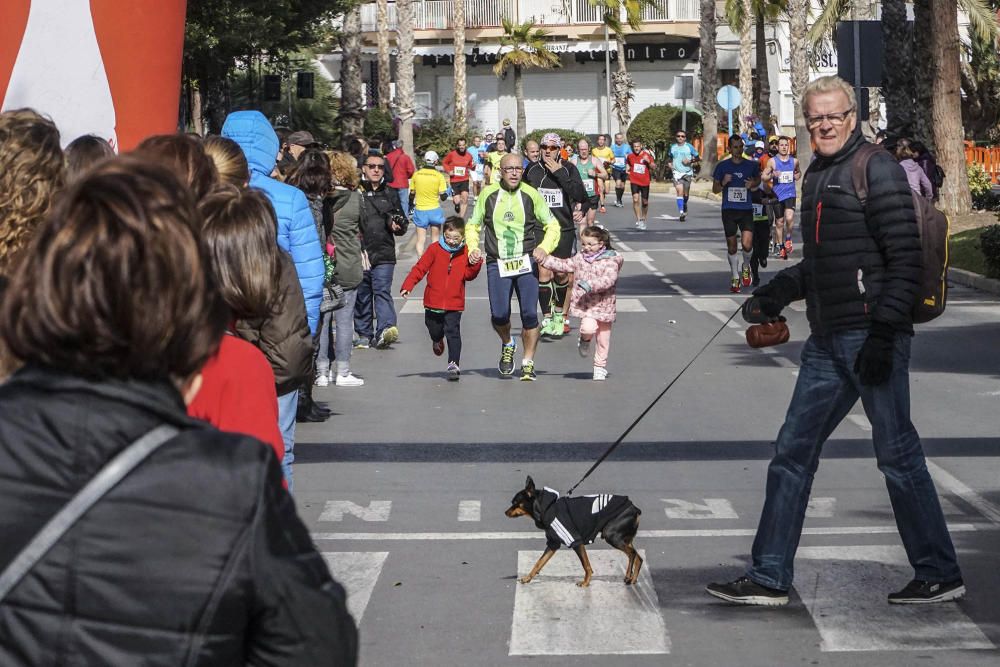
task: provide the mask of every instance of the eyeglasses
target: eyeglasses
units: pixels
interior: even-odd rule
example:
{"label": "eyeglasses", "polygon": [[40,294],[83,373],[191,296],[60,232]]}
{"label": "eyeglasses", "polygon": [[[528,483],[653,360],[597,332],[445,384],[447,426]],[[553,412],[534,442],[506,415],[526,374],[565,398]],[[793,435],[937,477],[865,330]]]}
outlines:
{"label": "eyeglasses", "polygon": [[365,163],[363,166],[370,169],[380,169],[380,170],[384,169],[384,164]]}
{"label": "eyeglasses", "polygon": [[851,107],[847,111],[805,117],[807,128],[811,129],[815,129],[821,126],[825,121],[829,121],[831,125],[838,127],[844,124],[848,116],[854,112],[855,108]]}
{"label": "eyeglasses", "polygon": [[501,171],[508,173],[519,173],[523,171],[523,167],[518,167],[507,167],[501,168]]}

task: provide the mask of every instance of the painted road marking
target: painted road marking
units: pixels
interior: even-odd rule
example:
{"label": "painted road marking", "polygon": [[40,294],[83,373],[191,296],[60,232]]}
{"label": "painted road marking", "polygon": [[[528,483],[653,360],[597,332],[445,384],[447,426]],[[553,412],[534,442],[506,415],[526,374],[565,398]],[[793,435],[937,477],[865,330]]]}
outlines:
{"label": "painted road marking", "polygon": [[359,626],[389,552],[324,552],[322,554],[334,579],[344,587],[347,594],[347,607],[355,622]]}
{"label": "painted road marking", "polygon": [[459,504],[457,520],[461,522],[477,522],[481,520],[481,501],[477,500],[462,500]]}
{"label": "painted road marking", "polygon": [[[539,576],[528,584],[516,584],[509,655],[668,654],[671,649],[671,642],[661,615],[659,601],[649,573],[649,561],[643,564],[637,585],[627,587],[623,582],[627,559],[621,551],[592,549],[587,552],[594,572],[589,588],[582,589],[574,585],[584,575],[578,557],[570,550],[559,550]],[[518,576],[526,575],[541,554],[540,550],[518,552],[517,565]]]}
{"label": "painted road marking", "polygon": [[912,572],[901,545],[888,546],[800,547],[797,552],[795,588],[813,619],[821,637],[821,650],[827,652],[864,651],[908,651],[986,649],[995,648],[975,623],[968,618],[959,606],[949,603],[930,605],[889,605],[886,601],[887,593],[901,586],[911,578]]}
{"label": "painted road marking", "polygon": [[667,517],[671,519],[739,519],[738,515],[728,500],[715,498],[705,498],[703,504],[678,499],[664,498],[660,500],[670,505],[664,510]]}
{"label": "painted road marking", "polygon": [[960,498],[974,508],[987,519],[995,524],[1000,524],[1000,507],[986,499],[932,461],[927,460],[926,465],[936,484],[950,493]]}
{"label": "painted road marking", "polygon": [[617,298],[616,301],[617,312],[622,313],[636,313],[647,312],[647,310],[639,299],[627,298]]}
{"label": "painted road marking", "polygon": [[731,298],[704,298],[699,297],[695,298],[687,298],[683,300],[695,309],[702,312],[723,312],[729,314],[735,311],[741,304]]}
{"label": "painted road marking", "polygon": [[372,500],[367,507],[348,501],[335,500],[325,502],[324,509],[318,520],[322,522],[337,522],[342,521],[345,514],[367,521],[385,522],[389,519],[392,502],[387,500]]}
{"label": "painted road marking", "polygon": [[865,432],[871,432],[872,428],[871,423],[865,415],[853,414],[848,414],[847,419]]}
{"label": "painted road marking", "polygon": [[834,512],[836,502],[836,498],[830,497],[811,497],[808,502],[805,516],[809,518],[833,518]]}
{"label": "painted road marking", "polygon": [[721,262],[723,259],[709,251],[698,250],[688,251],[682,250],[678,253],[683,256],[687,261],[694,262],[701,262],[710,261]]}
{"label": "painted road marking", "polygon": [[798,300],[789,304],[787,307],[792,310],[796,312],[804,313],[807,309],[806,302],[803,300]]}
{"label": "painted road marking", "polygon": [[[488,541],[505,540],[538,540],[542,538],[538,530],[532,531],[435,532],[319,532],[310,534],[313,540],[322,541],[457,541],[482,540]],[[755,535],[756,529],[733,528],[735,529],[689,529],[641,530],[637,533],[639,538],[666,538],[751,537]],[[893,525],[880,525],[831,527],[805,527],[802,531],[802,535],[855,535],[898,534],[898,528]],[[995,529],[995,527],[969,523],[948,524],[949,531],[955,533],[976,532]]]}

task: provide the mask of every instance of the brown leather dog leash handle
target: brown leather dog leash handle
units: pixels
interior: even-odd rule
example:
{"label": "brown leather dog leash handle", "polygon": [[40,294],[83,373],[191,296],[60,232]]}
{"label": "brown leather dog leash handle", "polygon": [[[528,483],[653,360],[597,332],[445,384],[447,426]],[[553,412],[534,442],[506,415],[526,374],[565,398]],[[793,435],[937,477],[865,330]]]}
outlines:
{"label": "brown leather dog leash handle", "polygon": [[572,486],[566,493],[568,497],[623,441],[681,377],[728,325],[741,310],[742,306],[737,308],[722,325],[708,340],[694,356],[658,395],[590,468],[577,483]]}

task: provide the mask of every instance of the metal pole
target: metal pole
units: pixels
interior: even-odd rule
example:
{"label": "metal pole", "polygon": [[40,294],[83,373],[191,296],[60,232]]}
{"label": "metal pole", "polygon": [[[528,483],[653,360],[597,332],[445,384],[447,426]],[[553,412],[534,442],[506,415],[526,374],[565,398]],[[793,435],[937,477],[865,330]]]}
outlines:
{"label": "metal pole", "polygon": [[734,134],[734,130],[732,120],[733,103],[732,98],[732,86],[727,87],[727,97],[728,119],[728,131],[729,135]]}
{"label": "metal pole", "polygon": [[[860,42],[860,22],[855,20],[853,23],[854,62],[854,71],[856,94],[856,101],[860,104],[861,98],[861,65]],[[861,114],[860,110],[856,110],[856,118],[861,118]]]}
{"label": "metal pole", "polygon": [[606,53],[606,88],[607,100],[606,105],[607,129],[607,133],[610,141],[611,133],[611,111],[612,107],[611,96],[611,83],[610,60],[610,51],[609,30],[606,23],[604,29]]}

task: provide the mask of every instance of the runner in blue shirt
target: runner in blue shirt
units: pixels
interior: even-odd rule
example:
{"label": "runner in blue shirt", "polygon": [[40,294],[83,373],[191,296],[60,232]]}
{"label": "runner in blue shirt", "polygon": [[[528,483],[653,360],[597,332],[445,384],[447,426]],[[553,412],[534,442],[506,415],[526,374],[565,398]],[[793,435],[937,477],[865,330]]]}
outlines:
{"label": "runner in blue shirt", "polygon": [[[730,137],[728,142],[730,157],[723,160],[717,165],[713,175],[713,193],[723,194],[722,209],[722,219],[727,246],[728,258],[732,274],[730,292],[739,293],[742,286],[750,287],[752,280],[750,263],[753,246],[753,207],[750,192],[760,184],[760,168],[757,162],[743,158],[744,143],[742,137],[735,134]],[[741,269],[737,253],[737,232],[741,233],[743,260]]]}
{"label": "runner in blue shirt", "polygon": [[673,182],[675,186],[680,221],[685,221],[691,183],[694,175],[694,166],[700,157],[694,146],[686,141],[686,131],[678,130],[675,135],[675,144],[671,145],[668,153],[671,161]]}
{"label": "runner in blue shirt", "polygon": [[763,180],[770,184],[778,202],[775,206],[775,254],[786,260],[792,251],[792,234],[796,204],[796,183],[801,177],[799,163],[795,157],[790,155],[790,138],[782,136],[778,140],[778,153],[769,160],[762,176]]}
{"label": "runner in blue shirt", "polygon": [[631,147],[625,141],[625,136],[621,133],[617,133],[614,138],[614,141],[611,147],[614,155],[611,171],[615,184],[617,201],[614,205],[619,208],[623,207],[622,201],[627,178],[626,163],[627,156],[632,153]]}

